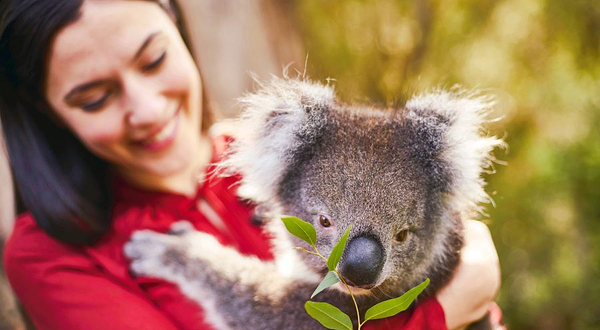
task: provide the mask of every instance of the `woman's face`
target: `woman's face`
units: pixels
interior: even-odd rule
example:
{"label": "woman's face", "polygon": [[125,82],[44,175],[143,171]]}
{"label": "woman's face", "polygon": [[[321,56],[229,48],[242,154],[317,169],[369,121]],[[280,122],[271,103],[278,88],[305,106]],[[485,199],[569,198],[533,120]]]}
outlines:
{"label": "woman's face", "polygon": [[62,123],[72,130],[93,153],[109,162],[125,175],[168,177],[187,168],[200,150],[201,102],[201,82],[198,70],[176,27],[167,14],[157,4],[141,1],[88,1],[82,5],[82,15],[78,20],[59,31],[51,46],[45,85],[46,97]]}

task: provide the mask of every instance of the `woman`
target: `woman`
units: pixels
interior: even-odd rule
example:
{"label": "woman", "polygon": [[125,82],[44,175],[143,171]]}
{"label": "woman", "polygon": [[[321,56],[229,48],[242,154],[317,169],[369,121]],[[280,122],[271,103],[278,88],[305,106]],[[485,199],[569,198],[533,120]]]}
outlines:
{"label": "woman", "polygon": [[[131,277],[121,248],[135,229],[165,231],[178,219],[189,219],[197,228],[214,235],[223,243],[266,260],[272,257],[259,227],[251,222],[251,207],[238,200],[231,188],[236,179],[205,179],[208,164],[218,159],[226,144],[223,139],[210,139],[208,132],[212,117],[199,72],[186,45],[178,7],[166,1],[14,0],[3,2],[0,47],[0,112],[22,212],[6,247],[4,257],[8,278],[38,329],[210,329],[200,309],[182,296],[173,285],[155,279]],[[484,315],[498,286],[498,270],[495,251],[484,227],[466,246],[475,244],[474,250],[490,249],[479,259],[463,260],[456,277],[437,298],[423,301],[413,310],[375,325],[375,329],[395,329],[460,328]],[[476,275],[480,286],[471,285]],[[483,228],[469,223],[467,228]]]}

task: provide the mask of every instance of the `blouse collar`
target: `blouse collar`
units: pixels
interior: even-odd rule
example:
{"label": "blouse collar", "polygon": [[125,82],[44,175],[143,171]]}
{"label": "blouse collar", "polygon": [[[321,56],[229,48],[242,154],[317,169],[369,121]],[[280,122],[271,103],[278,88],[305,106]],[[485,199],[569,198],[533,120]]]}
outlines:
{"label": "blouse collar", "polygon": [[204,180],[198,182],[195,194],[191,197],[177,192],[154,191],[138,187],[128,182],[118,174],[114,173],[112,182],[113,190],[113,201],[116,203],[153,205],[159,205],[164,207],[180,209],[181,208],[188,208],[194,206],[205,187],[210,187],[217,183],[220,179],[217,173],[217,168],[215,164],[221,160],[226,149],[231,140],[229,137],[223,136],[212,139],[212,157],[209,165],[205,167]]}

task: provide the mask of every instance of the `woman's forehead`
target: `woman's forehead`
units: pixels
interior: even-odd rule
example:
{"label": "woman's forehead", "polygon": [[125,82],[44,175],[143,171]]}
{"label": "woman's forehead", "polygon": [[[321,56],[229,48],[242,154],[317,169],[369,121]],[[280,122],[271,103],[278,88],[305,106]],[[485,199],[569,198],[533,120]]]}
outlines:
{"label": "woman's forehead", "polygon": [[126,63],[132,59],[141,45],[150,34],[163,31],[173,25],[168,17],[159,6],[150,2],[136,1],[87,1],[83,4],[81,17],[58,32],[51,46],[49,56],[47,82],[48,88],[62,86],[66,80],[83,79],[96,73],[95,71],[104,72],[115,65]]}

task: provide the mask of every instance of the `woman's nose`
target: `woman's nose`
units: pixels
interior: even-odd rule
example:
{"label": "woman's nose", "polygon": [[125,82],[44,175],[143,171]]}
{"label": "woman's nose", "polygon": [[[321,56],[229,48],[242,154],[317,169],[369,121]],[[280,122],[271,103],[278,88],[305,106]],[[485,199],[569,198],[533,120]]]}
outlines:
{"label": "woman's nose", "polygon": [[167,102],[166,97],[160,93],[160,91],[149,83],[141,81],[131,80],[126,86],[128,124],[135,127],[142,126],[150,126],[159,123],[164,120]]}

